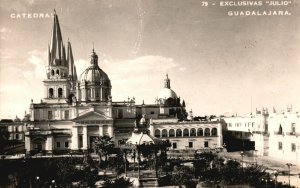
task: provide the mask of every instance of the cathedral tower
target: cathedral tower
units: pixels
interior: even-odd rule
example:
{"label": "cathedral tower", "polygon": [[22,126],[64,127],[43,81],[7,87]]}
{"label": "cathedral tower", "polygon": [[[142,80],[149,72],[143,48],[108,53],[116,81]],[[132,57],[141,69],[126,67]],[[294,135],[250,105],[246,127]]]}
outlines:
{"label": "cathedral tower", "polygon": [[[63,43],[59,22],[57,14],[55,12],[54,17],[54,21],[51,35],[51,39],[50,43],[48,47],[48,59],[47,74],[47,78],[43,81],[44,83],[45,93],[44,97],[46,102],[55,103],[65,103],[70,94],[74,93],[75,89],[74,88],[76,84],[77,79],[73,56],[71,46],[71,44],[68,40],[68,52],[66,57],[65,47]],[[60,100],[64,98],[66,100]]]}

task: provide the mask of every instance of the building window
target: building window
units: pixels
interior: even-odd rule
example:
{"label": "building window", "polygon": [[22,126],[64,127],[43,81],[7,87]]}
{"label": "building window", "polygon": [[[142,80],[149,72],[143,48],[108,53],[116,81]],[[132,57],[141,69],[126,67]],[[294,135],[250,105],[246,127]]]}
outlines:
{"label": "building window", "polygon": [[19,134],[16,134],[16,140],[19,140]]}
{"label": "building window", "polygon": [[282,150],[282,142],[278,142],[278,150]]}
{"label": "building window", "polygon": [[51,75],[54,76],[54,70],[51,70]]}
{"label": "building window", "polygon": [[292,123],[291,128],[291,132],[294,133],[296,132],[296,124],[294,123]]}
{"label": "building window", "polygon": [[206,136],[210,136],[210,129],[209,128],[205,128],[205,133],[204,131],[205,135]]}
{"label": "building window", "polygon": [[65,119],[69,119],[69,110],[66,110],[65,113]]}
{"label": "building window", "polygon": [[151,111],[150,114],[155,114],[155,112],[153,111]]}
{"label": "building window", "polygon": [[178,137],[182,136],[182,130],[181,129],[177,129],[176,132],[176,137]]}
{"label": "building window", "polygon": [[123,118],[123,109],[118,109],[118,118]]}
{"label": "building window", "polygon": [[283,132],[282,128],[281,124],[280,124],[278,132],[278,134],[282,134],[282,130]]}
{"label": "building window", "polygon": [[193,142],[189,142],[189,148],[193,148]]}
{"label": "building window", "polygon": [[56,70],[56,74],[59,75],[59,70]]}
{"label": "building window", "polygon": [[83,146],[83,136],[81,135],[79,135],[79,148],[82,148]]}
{"label": "building window", "polygon": [[198,128],[197,131],[197,136],[203,136],[203,129],[202,128]]}
{"label": "building window", "polygon": [[183,136],[189,136],[189,130],[188,129],[184,129],[183,132]]}
{"label": "building window", "polygon": [[49,120],[53,119],[52,111],[48,111],[48,119],[51,119]]}
{"label": "building window", "polygon": [[196,131],[193,127],[190,131],[190,136],[196,136]]}
{"label": "building window", "polygon": [[231,127],[232,127],[232,123],[229,123],[228,126]]}
{"label": "building window", "polygon": [[60,148],[60,142],[56,142],[56,147],[59,148]]}
{"label": "building window", "polygon": [[58,88],[58,96],[59,98],[63,97],[63,89],[62,88]]}
{"label": "building window", "polygon": [[159,138],[160,136],[160,131],[161,130],[157,129],[155,131],[155,137]]}
{"label": "building window", "polygon": [[168,135],[167,131],[168,130],[164,129],[162,131],[162,137],[167,137]]}
{"label": "building window", "polygon": [[65,148],[68,148],[69,146],[69,142],[67,142],[69,141],[65,142]]}
{"label": "building window", "polygon": [[208,141],[205,141],[204,143],[204,147],[207,147],[205,148],[209,147]]}
{"label": "building window", "polygon": [[213,136],[217,136],[217,128],[213,128],[211,131],[211,135]]}
{"label": "building window", "polygon": [[169,132],[169,137],[174,137],[175,135],[175,133],[174,129],[170,129]]}
{"label": "building window", "polygon": [[177,143],[173,143],[172,145],[174,150],[175,149],[177,148]]}
{"label": "building window", "polygon": [[294,152],[296,151],[296,145],[297,144],[293,143],[291,145],[291,151]]}
{"label": "building window", "polygon": [[52,95],[54,95],[54,91],[53,88],[49,88],[49,96],[47,97],[51,98],[55,97]]}

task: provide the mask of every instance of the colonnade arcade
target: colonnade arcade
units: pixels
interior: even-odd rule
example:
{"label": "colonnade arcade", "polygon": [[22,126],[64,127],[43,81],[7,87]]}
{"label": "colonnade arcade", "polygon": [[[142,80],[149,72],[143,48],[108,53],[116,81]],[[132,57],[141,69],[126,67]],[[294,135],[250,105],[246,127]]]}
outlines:
{"label": "colonnade arcade", "polygon": [[158,138],[163,137],[194,137],[199,136],[197,137],[208,136],[218,136],[218,133],[217,128],[176,128],[178,129],[174,128],[167,129],[162,128],[158,129],[155,129],[154,134],[154,136]]}

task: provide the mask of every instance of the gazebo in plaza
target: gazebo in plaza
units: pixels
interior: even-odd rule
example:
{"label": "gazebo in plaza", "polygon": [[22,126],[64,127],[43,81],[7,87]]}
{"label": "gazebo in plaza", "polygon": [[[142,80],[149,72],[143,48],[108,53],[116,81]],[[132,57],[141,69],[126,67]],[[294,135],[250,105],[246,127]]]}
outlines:
{"label": "gazebo in plaza", "polygon": [[[137,159],[138,165],[138,175],[137,177],[139,181],[140,179],[140,172],[141,154],[143,154],[143,151],[154,154],[155,158],[155,170],[156,174],[155,177],[158,178],[157,167],[157,153],[159,149],[159,145],[160,145],[162,141],[150,135],[149,136],[149,131],[147,126],[147,122],[144,115],[143,116],[137,125],[136,121],[135,124],[134,131],[132,132],[132,136],[127,140],[125,145],[123,148],[124,150],[133,150],[134,156],[134,160]],[[127,172],[125,167],[125,174],[127,177]],[[126,151],[125,152],[125,161],[126,159]]]}

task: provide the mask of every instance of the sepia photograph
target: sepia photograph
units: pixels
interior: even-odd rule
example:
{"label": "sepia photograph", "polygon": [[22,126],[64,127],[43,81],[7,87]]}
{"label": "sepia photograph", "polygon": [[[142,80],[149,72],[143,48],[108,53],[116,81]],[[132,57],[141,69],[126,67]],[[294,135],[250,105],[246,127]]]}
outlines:
{"label": "sepia photograph", "polygon": [[14,0],[0,0],[0,188],[101,187],[115,188],[129,187],[246,188],[300,188],[300,3],[296,0]]}

